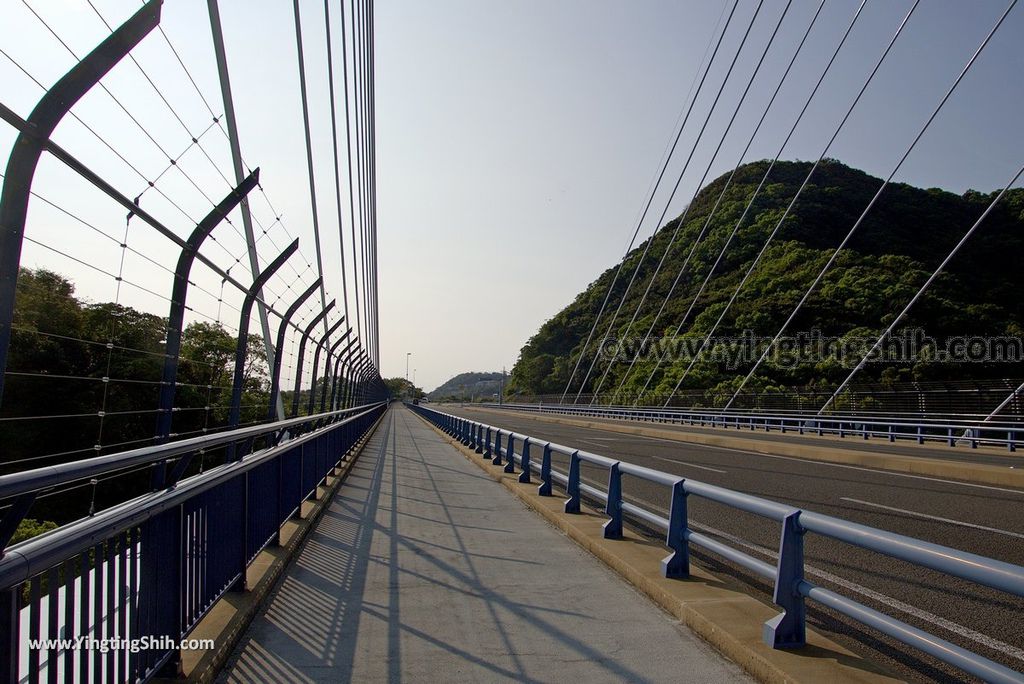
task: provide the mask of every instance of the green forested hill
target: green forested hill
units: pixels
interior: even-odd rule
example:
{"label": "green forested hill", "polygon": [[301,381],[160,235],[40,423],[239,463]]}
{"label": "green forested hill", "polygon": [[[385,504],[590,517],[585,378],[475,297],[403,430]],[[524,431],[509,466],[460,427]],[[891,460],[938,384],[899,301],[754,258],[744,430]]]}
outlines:
{"label": "green forested hill", "polygon": [[[969,191],[963,195],[893,183],[881,197],[787,332],[818,330],[825,336],[874,338],[885,328],[996,195]],[[882,180],[829,159],[816,172],[714,336],[773,336],[879,188]],[[920,328],[940,342],[957,335],[1020,336],[1024,331],[1021,296],[1024,231],[1024,190],[1012,190],[1001,202],[899,327]],[[805,162],[779,162],[680,331],[701,340],[707,334],[812,166]],[[512,373],[508,392],[522,394],[562,393],[614,275],[614,265],[550,320],[526,344]],[[649,327],[725,185],[726,175],[707,185],[698,195],[628,336],[626,328],[677,224],[675,219],[658,231],[615,323],[612,337],[642,337]],[[656,326],[652,338],[673,334],[769,165],[763,160],[739,169]],[[864,379],[913,380],[1020,376],[1021,364],[941,363],[927,361],[927,355],[915,363],[871,364],[862,372]],[[850,370],[832,358],[814,363],[763,365],[749,384],[750,388],[831,384],[842,380]],[[680,389],[728,388],[736,385],[753,364],[731,369],[718,362],[698,361]],[[629,255],[595,335],[594,346],[604,332],[646,245],[641,244]],[[689,360],[661,365],[650,386],[654,394],[670,392]],[[639,391],[656,365],[652,358],[640,358],[622,390]],[[615,391],[630,363],[614,363],[602,391]],[[589,348],[572,387],[575,392],[593,356]],[[600,360],[584,391],[592,391],[605,366]]]}
{"label": "green forested hill", "polygon": [[469,372],[456,375],[429,393],[428,397],[432,400],[485,398],[489,400],[498,393],[503,381],[503,374],[499,372]]}

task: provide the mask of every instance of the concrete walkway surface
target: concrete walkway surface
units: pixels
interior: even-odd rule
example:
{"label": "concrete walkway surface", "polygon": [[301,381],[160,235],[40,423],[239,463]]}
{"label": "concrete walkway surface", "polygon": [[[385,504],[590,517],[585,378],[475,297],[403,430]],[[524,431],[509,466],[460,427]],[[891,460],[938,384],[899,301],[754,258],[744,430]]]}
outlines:
{"label": "concrete walkway surface", "polygon": [[388,412],[341,488],[233,654],[220,678],[227,682],[489,682],[713,682],[750,681],[739,667],[723,658],[479,470],[409,410],[397,405]]}

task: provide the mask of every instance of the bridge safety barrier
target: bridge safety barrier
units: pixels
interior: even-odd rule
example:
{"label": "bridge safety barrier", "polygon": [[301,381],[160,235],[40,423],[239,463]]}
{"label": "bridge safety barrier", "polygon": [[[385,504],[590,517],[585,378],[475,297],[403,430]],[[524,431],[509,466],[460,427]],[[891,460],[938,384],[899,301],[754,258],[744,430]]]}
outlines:
{"label": "bridge safety barrier", "polygon": [[[45,490],[146,463],[171,473],[161,486],[144,495],[7,548],[0,554],[0,682],[36,681],[133,682],[176,673],[180,642],[225,592],[244,589],[246,568],[264,547],[278,543],[280,529],[384,414],[386,401],[341,410],[294,418],[7,475],[0,477],[0,501],[13,499],[0,526],[12,532],[35,496]],[[178,481],[189,458],[222,447],[229,455],[224,463]],[[67,644],[29,649],[31,641],[81,638],[85,647]],[[262,447],[249,454],[254,440],[261,440]]]}
{"label": "bridge safety barrier", "polygon": [[[684,578],[689,575],[689,549],[691,544],[724,558],[774,583],[772,601],[784,611],[763,625],[763,640],[774,648],[798,648],[805,645],[805,601],[809,599],[988,682],[1024,682],[1023,674],[808,580],[804,573],[804,536],[810,532],[1018,596],[1024,596],[1024,567],[798,508],[536,438],[419,405],[409,405],[412,410],[510,474],[520,467],[519,482],[530,483],[534,475],[539,476],[539,495],[552,496],[552,483],[557,482],[566,492],[565,512],[579,513],[582,495],[604,503],[609,519],[603,527],[605,538],[621,538],[624,513],[666,532],[666,546],[672,551],[661,563],[665,577]],[[774,566],[688,527],[687,497],[696,496],[778,522],[780,526],[778,561]],[[623,499],[623,474],[664,487],[669,518]],[[602,468],[608,476],[604,490],[581,482],[580,470],[582,462]],[[551,466],[553,453],[568,457],[568,470],[564,473]]]}

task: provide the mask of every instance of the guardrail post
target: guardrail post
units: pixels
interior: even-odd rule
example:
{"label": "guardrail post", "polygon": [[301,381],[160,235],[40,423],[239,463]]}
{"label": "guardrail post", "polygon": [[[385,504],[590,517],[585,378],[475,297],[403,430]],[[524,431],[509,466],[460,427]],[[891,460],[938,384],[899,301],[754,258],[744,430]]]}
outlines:
{"label": "guardrail post", "polygon": [[503,472],[508,473],[514,473],[515,459],[513,433],[509,432],[508,436],[505,457],[506,455],[506,463]]}
{"label": "guardrail post", "polygon": [[462,424],[463,446],[471,446],[473,442],[472,439],[472,430],[470,421],[466,419],[463,419]]}
{"label": "guardrail post", "polygon": [[280,374],[283,358],[283,350],[286,332],[292,318],[302,304],[322,283],[322,278],[318,278],[311,286],[296,298],[286,311],[279,325],[276,339],[275,356],[271,374],[271,387],[268,402],[267,420],[272,422],[277,415],[277,406],[280,387]]}
{"label": "guardrail post", "polygon": [[622,539],[622,499],[621,476],[619,462],[610,465],[608,479],[607,500],[605,512],[611,518],[602,526],[604,539]]}
{"label": "guardrail post", "polygon": [[566,491],[569,497],[564,506],[564,512],[569,513],[580,513],[580,463],[578,449],[571,454]]}
{"label": "guardrail post", "polygon": [[1012,430],[1007,432],[1007,446],[1009,452],[1016,452],[1016,432]]}
{"label": "guardrail post", "polygon": [[924,440],[922,430],[922,426],[919,425],[917,428],[917,443],[919,444],[923,444]]}
{"label": "guardrail post", "polygon": [[783,520],[776,579],[773,596],[773,602],[782,608],[784,612],[766,622],[763,628],[763,641],[775,649],[803,647],[806,643],[804,598],[799,591],[799,584],[803,579],[804,560],[803,537],[804,532],[799,524],[800,510],[787,514]]}
{"label": "guardrail post", "polygon": [[[259,182],[259,169],[253,172],[219,204],[215,207],[196,225],[178,256],[174,275],[166,335],[165,354],[161,383],[159,392],[156,437],[157,443],[165,442],[169,437],[172,424],[172,417],[183,332],[190,272],[194,261],[204,241],[227,215],[236,207]],[[153,472],[153,490],[163,486],[165,464],[160,462]]]}
{"label": "guardrail post", "polygon": [[889,428],[888,433],[889,442],[891,443],[895,442],[895,439],[894,426],[890,424]]}
{"label": "guardrail post", "polygon": [[500,429],[496,429],[493,450],[493,456],[491,461],[493,465],[502,465],[501,436],[502,433]]}
{"label": "guardrail post", "polygon": [[672,488],[669,516],[669,524],[666,541],[666,545],[674,551],[662,561],[662,575],[667,578],[689,577],[688,527],[687,494],[685,490],[685,479],[679,479]]}
{"label": "guardrail post", "polygon": [[528,437],[523,439],[521,462],[521,468],[522,470],[518,479],[519,483],[531,484],[530,446],[530,441]]}
{"label": "guardrail post", "polygon": [[298,416],[303,365],[306,345],[314,328],[321,320],[327,316],[329,312],[335,305],[335,300],[333,300],[319,312],[307,325],[301,336],[296,358],[295,371],[295,381],[292,402],[292,417]]}
{"label": "guardrail post", "polygon": [[971,436],[970,445],[972,449],[976,449],[978,446],[978,440],[980,437],[980,428],[973,428],[969,430]]}
{"label": "guardrail post", "polygon": [[492,455],[491,438],[491,434],[492,430],[489,425],[486,429],[486,435],[484,441],[484,448],[482,453],[482,457],[486,459],[490,459]]}
{"label": "guardrail post", "polygon": [[474,448],[475,453],[480,454],[483,452],[483,425],[477,422],[475,432],[474,444],[475,450]]}
{"label": "guardrail post", "polygon": [[551,471],[551,450],[550,443],[546,443],[543,449],[541,469],[541,484],[538,489],[538,496],[552,496]]}
{"label": "guardrail post", "polygon": [[953,436],[953,428],[949,427],[951,428],[947,428],[947,438],[948,446],[953,447],[955,446],[955,440]]}
{"label": "guardrail post", "polygon": [[57,126],[74,105],[160,23],[161,2],[149,2],[112,33],[45,92],[27,118],[31,132],[20,131],[9,156],[0,193],[0,282],[0,398],[3,393],[13,321],[16,292],[25,225],[30,201],[32,181],[45,145]]}

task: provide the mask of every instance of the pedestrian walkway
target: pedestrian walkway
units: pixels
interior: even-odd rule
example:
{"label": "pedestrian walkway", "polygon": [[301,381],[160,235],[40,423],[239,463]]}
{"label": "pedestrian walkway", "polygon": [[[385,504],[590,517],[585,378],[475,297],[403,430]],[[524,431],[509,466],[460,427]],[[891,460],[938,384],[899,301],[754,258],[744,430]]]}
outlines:
{"label": "pedestrian walkway", "polygon": [[388,412],[346,481],[230,659],[220,679],[229,682],[400,682],[486,682],[508,680],[527,682],[708,682],[747,681],[746,675],[527,508],[406,408],[397,405]]}

